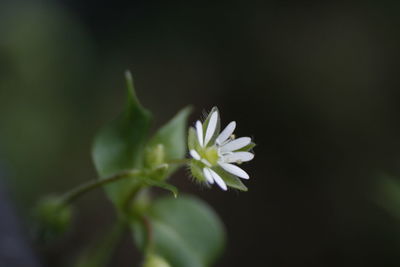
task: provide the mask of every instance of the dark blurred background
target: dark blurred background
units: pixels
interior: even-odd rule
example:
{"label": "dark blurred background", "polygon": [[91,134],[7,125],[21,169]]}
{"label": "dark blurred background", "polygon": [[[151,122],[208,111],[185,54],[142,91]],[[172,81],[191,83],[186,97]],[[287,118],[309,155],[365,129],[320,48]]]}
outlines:
{"label": "dark blurred background", "polygon": [[[400,130],[398,119],[400,112],[399,70],[400,54],[400,1],[325,2],[289,1],[224,1],[212,2],[59,0],[55,1],[13,1],[1,0],[0,5],[0,157],[3,179],[11,193],[11,198],[25,229],[29,229],[29,213],[34,203],[41,195],[64,191],[96,176],[89,153],[92,139],[98,128],[118,113],[124,100],[123,70],[130,69],[134,75],[137,92],[143,104],[155,113],[155,128],[168,120],[177,110],[189,104],[196,106],[190,122],[215,105],[220,108],[224,125],[232,120],[238,121],[238,135],[252,135],[257,143],[255,160],[244,167],[252,176],[246,183],[250,190],[246,193],[225,193],[215,187],[210,190],[200,189],[188,179],[184,170],[173,177],[173,182],[184,192],[194,193],[209,202],[221,216],[227,228],[229,241],[226,251],[216,266],[400,266],[400,190],[398,185],[400,150]],[[103,191],[99,190],[81,199],[74,230],[48,249],[34,247],[45,266],[66,266],[100,233],[113,221],[114,212]],[[111,266],[134,266],[141,260],[128,235],[118,249]]]}

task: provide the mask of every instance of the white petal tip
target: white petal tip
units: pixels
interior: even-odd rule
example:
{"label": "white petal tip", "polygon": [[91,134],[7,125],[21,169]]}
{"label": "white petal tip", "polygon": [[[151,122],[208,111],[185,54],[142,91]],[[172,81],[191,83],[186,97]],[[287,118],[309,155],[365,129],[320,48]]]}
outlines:
{"label": "white petal tip", "polygon": [[204,143],[205,147],[206,146],[214,134],[215,132],[218,120],[218,111],[215,111],[212,113],[207,126],[205,138]]}
{"label": "white petal tip", "polygon": [[206,179],[209,184],[213,184],[214,182],[212,175],[209,169],[207,168],[203,168],[203,173],[206,178]]}
{"label": "white petal tip", "polygon": [[200,121],[196,121],[196,131],[198,139],[198,141],[201,147],[204,143],[202,142],[204,141],[203,136],[203,132],[202,123]]}
{"label": "white petal tip", "polygon": [[250,179],[249,175],[244,176],[240,177],[240,178],[248,180],[249,179]]}
{"label": "white petal tip", "polygon": [[227,186],[223,179],[222,180],[221,176],[211,169],[209,169],[210,173],[211,173],[213,178],[215,182],[221,189],[225,191],[227,190]]}
{"label": "white petal tip", "polygon": [[222,156],[222,162],[225,163],[239,163],[251,161],[254,157],[254,154],[249,152],[245,152],[241,151],[242,152],[234,152],[228,153]]}
{"label": "white petal tip", "polygon": [[250,178],[248,174],[243,170],[239,167],[235,165],[228,163],[219,163],[220,166],[226,171],[240,178],[244,179],[248,179]]}
{"label": "white petal tip", "polygon": [[240,137],[240,138],[233,140],[225,144],[221,147],[221,151],[224,152],[232,152],[240,149],[250,144],[251,142],[251,138],[249,137]]}
{"label": "white petal tip", "polygon": [[236,127],[236,123],[237,122],[233,121],[229,123],[225,128],[219,135],[216,141],[218,145],[222,145],[233,133]]}

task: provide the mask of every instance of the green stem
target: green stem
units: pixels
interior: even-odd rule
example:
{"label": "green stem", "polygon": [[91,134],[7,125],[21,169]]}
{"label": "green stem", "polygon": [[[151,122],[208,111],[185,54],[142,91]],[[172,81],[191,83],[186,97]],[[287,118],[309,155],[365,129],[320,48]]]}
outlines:
{"label": "green stem", "polygon": [[145,229],[146,235],[144,247],[144,252],[146,258],[152,251],[153,247],[153,230],[151,224],[149,220],[146,216],[143,215],[141,218],[142,223]]}
{"label": "green stem", "polygon": [[178,159],[172,160],[165,162],[168,164],[186,164],[190,162],[190,159],[186,159],[186,158],[184,159]]}
{"label": "green stem", "polygon": [[127,178],[130,178],[138,175],[142,172],[138,170],[129,170],[127,171],[123,171],[104,179],[92,181],[81,185],[74,189],[73,189],[65,194],[62,198],[62,202],[66,204],[68,204],[72,202],[84,194],[92,190],[110,183]]}

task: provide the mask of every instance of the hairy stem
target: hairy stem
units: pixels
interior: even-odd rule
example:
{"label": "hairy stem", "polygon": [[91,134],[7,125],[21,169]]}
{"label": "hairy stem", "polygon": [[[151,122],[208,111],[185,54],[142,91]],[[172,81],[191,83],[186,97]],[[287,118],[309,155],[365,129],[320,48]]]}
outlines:
{"label": "hairy stem", "polygon": [[97,188],[113,182],[139,175],[142,172],[138,170],[126,170],[128,171],[123,171],[104,179],[91,181],[81,185],[74,189],[73,189],[65,194],[62,199],[63,203],[68,204],[72,202],[81,196],[90,191]]}

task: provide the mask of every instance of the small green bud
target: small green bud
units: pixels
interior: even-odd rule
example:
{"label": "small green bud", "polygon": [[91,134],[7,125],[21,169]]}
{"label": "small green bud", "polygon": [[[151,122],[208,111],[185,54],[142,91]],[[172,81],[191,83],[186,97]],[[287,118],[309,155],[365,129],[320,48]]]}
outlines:
{"label": "small green bud", "polygon": [[165,162],[165,148],[163,144],[157,144],[155,145],[147,148],[146,153],[146,166],[150,168],[161,165],[162,164]]}
{"label": "small green bud", "polygon": [[144,189],[144,190],[139,191],[136,197],[134,202],[132,204],[132,210],[135,216],[137,216],[137,214],[144,214],[148,209],[150,205],[151,201],[151,197],[148,189]]}
{"label": "small green bud", "polygon": [[148,255],[144,264],[143,267],[171,267],[171,265],[163,258],[159,256],[154,254],[149,254],[151,255]]}
{"label": "small green bud", "polygon": [[159,165],[151,171],[151,175],[150,175],[153,179],[158,180],[162,180],[165,175],[167,174],[169,167],[169,165],[164,163],[164,164]]}
{"label": "small green bud", "polygon": [[38,238],[43,241],[49,241],[61,235],[66,232],[71,224],[72,218],[72,210],[71,206],[67,205],[58,197],[51,196],[40,200],[34,210],[34,217],[36,221],[37,225],[37,229]]}

